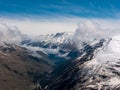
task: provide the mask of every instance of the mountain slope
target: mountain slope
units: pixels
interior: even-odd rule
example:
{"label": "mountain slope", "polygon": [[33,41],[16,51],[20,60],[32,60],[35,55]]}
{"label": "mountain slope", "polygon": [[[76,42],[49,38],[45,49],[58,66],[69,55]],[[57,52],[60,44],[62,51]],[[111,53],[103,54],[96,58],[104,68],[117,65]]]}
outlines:
{"label": "mountain slope", "polygon": [[70,33],[64,32],[63,33],[59,33],[48,35],[41,35],[37,37],[31,38],[24,40],[21,42],[21,46],[22,46],[28,49],[36,52],[37,51],[41,51],[48,55],[48,57],[52,59],[57,61],[56,58],[58,59],[59,58],[69,60],[75,59],[79,54],[79,51],[75,44],[75,41],[73,41],[73,37],[72,39],[74,33]]}
{"label": "mountain slope", "polygon": [[116,36],[105,40],[104,39],[99,41],[99,43],[97,43],[91,46],[92,45],[86,45],[83,49],[84,52],[74,61],[72,61],[70,65],[65,69],[59,77],[54,78],[54,83],[50,84],[48,90],[84,90],[119,90],[120,88],[120,70],[119,72],[120,66],[120,55],[119,51],[120,43],[119,43],[120,41],[119,36]]}
{"label": "mountain slope", "polygon": [[50,48],[54,49],[64,44],[67,44],[71,42],[71,39],[73,35],[73,33],[68,33],[70,32],[66,33],[68,32],[62,32],[64,33],[59,33],[48,35],[50,34],[46,35],[42,35],[34,37],[30,38],[32,37],[28,37],[28,39],[27,40],[23,40],[21,44],[24,45],[36,47],[46,48]]}
{"label": "mountain slope", "polygon": [[[10,44],[4,44],[6,45],[1,45],[0,48],[0,87],[1,89],[10,90],[18,89],[19,90],[32,90],[36,88],[36,84],[37,80],[39,80],[44,74],[49,73],[52,71],[52,64],[49,60],[49,59],[46,58],[46,60],[42,58],[42,59],[34,57],[32,54],[32,52],[28,50],[27,49],[16,45]],[[42,54],[41,55],[42,57]]]}

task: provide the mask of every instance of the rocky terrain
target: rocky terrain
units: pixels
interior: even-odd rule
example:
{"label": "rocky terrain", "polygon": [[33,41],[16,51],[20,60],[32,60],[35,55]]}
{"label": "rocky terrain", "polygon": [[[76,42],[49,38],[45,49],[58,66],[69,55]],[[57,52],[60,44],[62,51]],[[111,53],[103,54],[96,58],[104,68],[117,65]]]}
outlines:
{"label": "rocky terrain", "polygon": [[[3,90],[32,90],[36,88],[36,84],[38,79],[40,78],[46,73],[50,73],[52,70],[52,62],[48,60],[50,59],[44,58],[38,58],[31,54],[33,53],[25,48],[16,45],[6,44],[5,44],[0,46],[0,89]],[[43,53],[43,57],[45,57],[44,55]],[[41,55],[42,57],[42,52]]]}

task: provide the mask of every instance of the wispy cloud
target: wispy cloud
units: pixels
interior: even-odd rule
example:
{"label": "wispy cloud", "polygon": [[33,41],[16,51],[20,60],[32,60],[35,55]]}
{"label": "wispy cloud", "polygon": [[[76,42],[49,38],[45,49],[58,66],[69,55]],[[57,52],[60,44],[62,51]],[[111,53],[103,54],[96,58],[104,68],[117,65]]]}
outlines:
{"label": "wispy cloud", "polygon": [[30,17],[35,18],[36,16],[39,17],[44,17],[42,18],[51,17],[56,17],[56,18],[60,16],[64,17],[71,16],[75,16],[73,17],[79,16],[77,17],[94,18],[119,18],[117,14],[115,13],[120,12],[120,8],[119,5],[120,1],[116,0],[108,0],[110,1],[102,0],[103,1],[99,0],[50,0],[52,1],[46,0],[47,1],[41,0],[35,0],[37,1],[31,0],[23,0],[25,1],[17,0],[10,0],[12,1],[6,0],[4,0],[0,2],[0,15],[2,16],[7,15],[5,16],[10,16],[10,15],[15,17],[17,16],[26,17]]}
{"label": "wispy cloud", "polygon": [[24,34],[23,36],[20,31],[19,31],[17,27],[10,26],[5,23],[0,23],[0,43],[6,42],[9,43],[16,43],[16,44],[20,43],[23,38]]}

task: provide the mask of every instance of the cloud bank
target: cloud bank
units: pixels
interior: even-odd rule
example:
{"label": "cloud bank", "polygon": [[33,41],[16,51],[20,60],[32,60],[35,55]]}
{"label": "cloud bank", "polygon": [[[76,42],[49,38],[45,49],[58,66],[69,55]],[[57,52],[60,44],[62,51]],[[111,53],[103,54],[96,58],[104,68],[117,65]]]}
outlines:
{"label": "cloud bank", "polygon": [[[61,19],[55,20],[48,20],[44,21],[44,20],[39,21],[25,20],[16,20],[0,19],[0,42],[18,43],[24,38],[24,35],[22,34],[32,35],[30,36],[35,36],[39,35],[55,33],[62,32],[72,32],[74,33],[73,37],[73,41],[77,41],[75,42],[77,43],[81,42],[86,41],[86,42],[91,41],[96,38],[108,36],[108,37],[113,35],[120,34],[120,27],[119,25],[120,21],[118,20],[103,20],[93,19],[73,18],[71,19],[63,18],[60,20]],[[77,24],[78,24],[78,28],[77,28]],[[77,29],[76,31],[76,27]]]}
{"label": "cloud bank", "polygon": [[98,24],[94,22],[88,21],[84,21],[86,22],[80,23],[79,22],[78,27],[75,32],[73,36],[73,42],[74,40],[77,45],[81,43],[82,42],[91,42],[95,39],[97,39],[102,38],[106,36],[105,30]]}
{"label": "cloud bank", "polygon": [[79,41],[84,41],[82,40],[86,41],[89,41],[94,38],[97,38],[104,35],[103,30],[100,26],[99,24],[93,22],[87,21],[86,22],[78,24],[78,27],[75,33],[74,32],[74,37],[73,38]]}
{"label": "cloud bank", "polygon": [[44,35],[46,34],[50,34],[54,33],[54,34],[58,32],[74,32],[76,30],[78,22],[79,23],[83,23],[88,21],[97,23],[101,27],[104,29],[108,29],[110,31],[112,29],[114,29],[115,32],[117,29],[120,29],[120,24],[119,26],[120,20],[120,19],[114,20],[116,19],[99,19],[95,18],[91,19],[84,18],[72,17],[60,17],[62,18],[54,19],[56,18],[40,19],[38,17],[38,20],[30,19],[29,18],[23,19],[14,19],[0,18],[0,22],[4,23],[8,23],[6,24],[13,26],[17,26],[23,34],[27,34],[32,36],[35,35],[33,36],[44,34]]}
{"label": "cloud bank", "polygon": [[4,23],[0,23],[0,43],[6,42],[9,43],[16,43],[16,44],[20,43],[23,38],[23,36],[20,31],[19,31],[17,27],[13,26],[8,26],[8,25]]}

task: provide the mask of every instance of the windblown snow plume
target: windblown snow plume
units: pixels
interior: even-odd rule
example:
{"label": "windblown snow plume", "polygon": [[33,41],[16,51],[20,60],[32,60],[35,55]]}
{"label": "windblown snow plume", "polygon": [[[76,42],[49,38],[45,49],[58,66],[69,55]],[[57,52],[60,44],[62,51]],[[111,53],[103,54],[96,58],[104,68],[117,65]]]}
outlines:
{"label": "windblown snow plume", "polygon": [[9,26],[8,25],[4,23],[0,23],[0,43],[6,42],[7,43],[16,43],[16,44],[20,42],[22,40],[23,36],[20,31],[19,31],[17,27],[13,26],[15,27]]}

